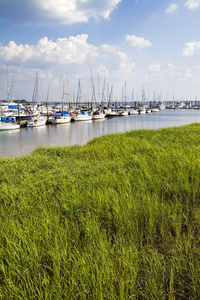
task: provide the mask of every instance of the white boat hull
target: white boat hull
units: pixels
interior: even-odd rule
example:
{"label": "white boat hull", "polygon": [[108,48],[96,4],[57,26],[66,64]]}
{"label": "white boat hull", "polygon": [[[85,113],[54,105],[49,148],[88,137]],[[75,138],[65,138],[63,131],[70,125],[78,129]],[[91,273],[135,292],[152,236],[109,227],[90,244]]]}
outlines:
{"label": "white boat hull", "polygon": [[128,111],[123,111],[119,113],[119,116],[127,116],[128,115]]}
{"label": "white boat hull", "polygon": [[71,117],[69,116],[63,116],[65,117],[52,118],[51,121],[52,124],[62,124],[69,123],[71,121]]}
{"label": "white boat hull", "polygon": [[29,127],[38,127],[46,125],[46,118],[42,118],[38,117],[40,118],[36,118],[30,121],[28,124]]}
{"label": "white boat hull", "polygon": [[151,111],[154,112],[159,112],[159,109],[157,108],[152,108]]}
{"label": "white boat hull", "polygon": [[105,114],[103,113],[99,113],[97,114],[93,114],[92,118],[93,120],[104,119],[105,118]]}
{"label": "white boat hull", "polygon": [[160,105],[158,106],[159,110],[161,110],[165,109],[165,106],[164,105]]}
{"label": "white boat hull", "polygon": [[18,124],[6,123],[2,122],[4,123],[0,123],[0,130],[9,130],[20,129],[20,125]]}
{"label": "white boat hull", "polygon": [[140,113],[138,111],[133,109],[134,110],[130,110],[129,113],[131,115],[136,115]]}
{"label": "white boat hull", "polygon": [[75,114],[73,117],[73,120],[76,121],[87,121],[92,120],[92,116],[90,115],[79,114]]}
{"label": "white boat hull", "polygon": [[144,109],[143,109],[138,112],[141,114],[146,114],[146,110]]}

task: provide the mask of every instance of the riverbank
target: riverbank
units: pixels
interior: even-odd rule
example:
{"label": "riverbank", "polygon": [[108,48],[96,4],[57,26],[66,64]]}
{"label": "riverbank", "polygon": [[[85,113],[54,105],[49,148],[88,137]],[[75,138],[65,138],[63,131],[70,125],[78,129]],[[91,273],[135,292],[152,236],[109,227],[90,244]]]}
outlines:
{"label": "riverbank", "polygon": [[0,222],[1,250],[1,299],[154,299],[200,299],[199,285],[200,281],[200,246],[200,215],[199,190],[200,182],[199,163],[200,123],[179,127],[151,130],[138,130],[99,137],[92,140],[83,146],[38,148],[30,155],[18,158],[0,159],[1,196],[1,218]]}

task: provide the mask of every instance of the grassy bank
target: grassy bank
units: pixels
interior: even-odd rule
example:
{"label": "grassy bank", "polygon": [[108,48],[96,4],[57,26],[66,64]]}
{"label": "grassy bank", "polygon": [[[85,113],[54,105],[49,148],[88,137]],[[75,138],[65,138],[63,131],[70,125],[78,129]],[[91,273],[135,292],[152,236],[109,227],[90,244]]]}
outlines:
{"label": "grassy bank", "polygon": [[104,136],[94,139],[84,146],[43,148],[36,149],[31,155],[14,159],[0,159],[0,299],[151,299],[200,299],[200,127],[199,123],[181,127],[155,130],[137,130],[126,133]]}

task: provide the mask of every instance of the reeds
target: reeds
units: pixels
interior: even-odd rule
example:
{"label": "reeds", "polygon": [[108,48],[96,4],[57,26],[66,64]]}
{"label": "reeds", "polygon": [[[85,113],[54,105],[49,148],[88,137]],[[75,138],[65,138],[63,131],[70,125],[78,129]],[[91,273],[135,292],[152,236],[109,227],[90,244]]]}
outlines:
{"label": "reeds", "polygon": [[120,134],[109,135],[94,139],[84,146],[41,148],[36,149],[31,155],[13,159],[0,159],[0,166],[0,248],[0,298],[5,299],[157,299],[199,299],[200,269],[200,167],[200,124],[193,124],[181,127],[155,130],[138,130]]}

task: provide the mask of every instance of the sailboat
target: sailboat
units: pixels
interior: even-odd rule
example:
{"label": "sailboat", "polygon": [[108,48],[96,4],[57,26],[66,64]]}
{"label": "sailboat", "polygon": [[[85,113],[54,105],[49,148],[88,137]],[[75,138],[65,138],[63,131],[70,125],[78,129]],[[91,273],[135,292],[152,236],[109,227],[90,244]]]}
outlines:
{"label": "sailboat", "polygon": [[11,130],[20,129],[20,125],[16,123],[6,122],[0,122],[0,131],[5,130]]}
{"label": "sailboat", "polygon": [[[102,105],[100,106],[99,107],[100,103],[100,99],[99,84],[99,73],[98,75],[98,103],[99,109],[95,109],[97,110],[93,111],[92,118],[94,120],[105,119],[105,114],[102,110]],[[95,99],[95,87],[92,79],[93,86],[92,93],[92,101],[93,99],[94,97]],[[97,105],[95,102],[96,106],[97,108]]]}
{"label": "sailboat", "polygon": [[[120,110],[118,115],[121,116],[126,116],[128,115],[127,106],[127,101],[126,97],[127,99],[126,92],[126,80],[125,83],[125,95],[124,97],[123,90],[123,85],[122,88],[122,107],[124,107],[120,109],[122,110]],[[124,100],[124,105],[123,103]]]}
{"label": "sailboat", "polygon": [[92,115],[90,115],[88,111],[79,110],[78,112],[77,110],[73,117],[74,121],[87,121],[92,120]]}
{"label": "sailboat", "polygon": [[73,120],[76,121],[88,121],[92,120],[92,116],[88,111],[80,109],[80,107],[78,110],[77,105],[79,101],[80,104],[81,93],[81,89],[80,80],[79,78],[78,91],[76,101],[76,110],[74,114],[73,115]]}
{"label": "sailboat", "polygon": [[12,120],[5,120],[8,119],[1,115],[0,118],[0,131],[5,130],[9,130],[20,129],[20,125],[16,123],[15,118],[12,118]]}
{"label": "sailboat", "polygon": [[[9,118],[7,119],[3,113],[2,108],[2,103],[0,103],[1,107],[0,124],[0,131],[5,130],[9,130],[20,129],[20,125],[16,123],[16,119],[13,117],[14,118]],[[10,95],[9,86],[9,77],[8,66],[7,69],[7,104],[8,106],[9,98],[9,93]]]}
{"label": "sailboat", "polygon": [[[38,115],[33,117],[28,123],[27,121],[27,127],[37,127],[46,125],[47,119],[46,117],[41,115],[39,109],[38,114]],[[40,102],[39,85],[39,74],[37,70],[35,84],[33,93],[32,102],[34,106],[35,100],[38,104]],[[40,103],[39,106],[40,108]]]}
{"label": "sailboat", "polygon": [[[57,111],[54,116],[54,117],[51,118],[50,121],[52,124],[62,124],[69,123],[71,121],[71,117],[68,110],[68,112],[65,112],[64,109],[64,96],[65,94],[69,95],[69,92],[65,93],[65,85],[63,85],[63,90],[62,101],[63,101],[62,105],[62,109],[61,111]],[[68,100],[68,104],[69,106],[69,102]]]}

